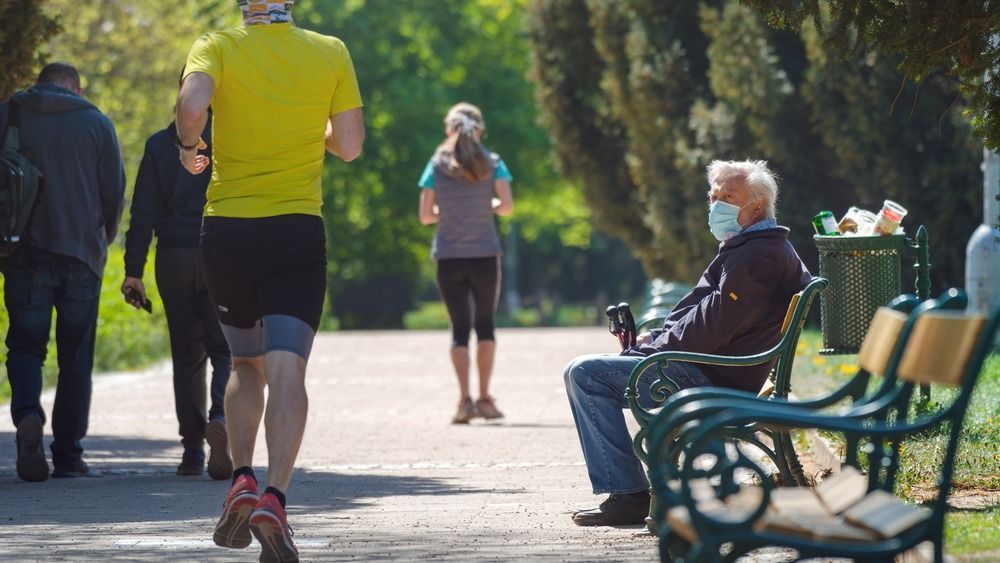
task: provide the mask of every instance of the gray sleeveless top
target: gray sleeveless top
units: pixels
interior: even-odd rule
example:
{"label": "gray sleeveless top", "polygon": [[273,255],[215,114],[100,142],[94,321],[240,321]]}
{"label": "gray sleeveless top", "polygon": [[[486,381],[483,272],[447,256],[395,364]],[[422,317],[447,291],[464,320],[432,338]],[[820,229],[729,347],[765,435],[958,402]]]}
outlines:
{"label": "gray sleeveless top", "polygon": [[496,153],[490,153],[491,169],[485,180],[471,181],[450,176],[441,164],[434,162],[433,178],[436,203],[439,209],[438,226],[431,253],[434,259],[471,258],[498,256],[502,253],[492,206],[494,194],[494,175],[500,159]]}

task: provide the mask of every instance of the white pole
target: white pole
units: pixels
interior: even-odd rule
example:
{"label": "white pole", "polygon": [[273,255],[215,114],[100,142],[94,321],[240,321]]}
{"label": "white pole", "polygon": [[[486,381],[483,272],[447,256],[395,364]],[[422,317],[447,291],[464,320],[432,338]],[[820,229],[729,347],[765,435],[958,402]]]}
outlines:
{"label": "white pole", "polygon": [[983,199],[983,222],[971,236],[966,249],[966,289],[969,300],[969,310],[987,314],[1000,304],[1000,203],[996,200],[1000,191],[1000,154],[984,148],[983,173],[984,182]]}
{"label": "white pole", "polygon": [[[968,310],[989,314],[1000,304],[1000,154],[984,148],[983,170],[983,222],[972,234],[966,248],[966,289],[969,300]],[[1000,69],[995,68],[986,70],[984,78],[987,82],[998,79],[1000,75]],[[994,46],[1000,43],[1000,34],[994,34],[991,39]],[[995,347],[1000,348],[1000,333],[994,341]]]}

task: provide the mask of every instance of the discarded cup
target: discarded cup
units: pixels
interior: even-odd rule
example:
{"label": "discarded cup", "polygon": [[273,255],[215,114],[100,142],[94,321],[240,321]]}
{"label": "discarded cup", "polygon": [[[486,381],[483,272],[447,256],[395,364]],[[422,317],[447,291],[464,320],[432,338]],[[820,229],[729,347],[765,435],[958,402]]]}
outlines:
{"label": "discarded cup", "polygon": [[894,234],[899,226],[903,218],[907,214],[907,210],[897,203],[890,200],[885,200],[882,208],[878,214],[875,222],[873,234],[885,236]]}

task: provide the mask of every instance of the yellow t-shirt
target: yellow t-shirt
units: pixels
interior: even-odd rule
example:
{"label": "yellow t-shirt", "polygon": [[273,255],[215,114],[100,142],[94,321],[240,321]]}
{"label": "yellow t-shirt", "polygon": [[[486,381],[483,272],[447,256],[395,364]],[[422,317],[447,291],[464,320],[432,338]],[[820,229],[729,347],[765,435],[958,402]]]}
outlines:
{"label": "yellow t-shirt", "polygon": [[327,120],[331,115],[363,106],[349,51],[341,40],[299,28],[289,23],[250,26],[209,33],[200,38],[189,51],[184,76],[197,72],[206,73],[214,79],[216,88],[213,99],[213,166],[205,210],[207,216],[251,218],[290,214],[319,215],[322,202],[321,176],[325,151],[324,140]]}

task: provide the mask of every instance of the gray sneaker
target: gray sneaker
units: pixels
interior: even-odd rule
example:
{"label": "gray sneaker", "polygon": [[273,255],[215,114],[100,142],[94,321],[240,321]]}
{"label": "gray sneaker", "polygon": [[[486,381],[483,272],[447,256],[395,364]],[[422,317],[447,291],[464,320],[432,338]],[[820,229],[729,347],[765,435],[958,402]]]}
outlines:
{"label": "gray sneaker", "polygon": [[488,420],[503,418],[504,414],[500,411],[497,408],[492,397],[483,397],[476,400],[475,407],[479,415]]}
{"label": "gray sneaker", "polygon": [[470,397],[465,397],[458,403],[457,411],[452,420],[452,424],[468,424],[470,420],[478,415],[475,405]]}

